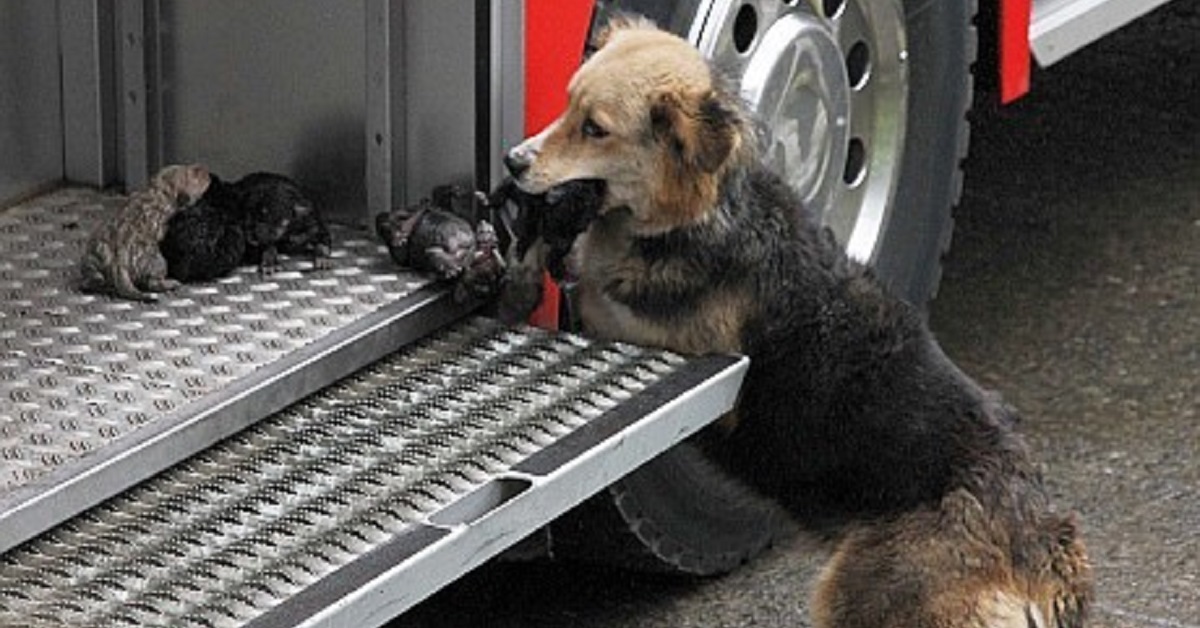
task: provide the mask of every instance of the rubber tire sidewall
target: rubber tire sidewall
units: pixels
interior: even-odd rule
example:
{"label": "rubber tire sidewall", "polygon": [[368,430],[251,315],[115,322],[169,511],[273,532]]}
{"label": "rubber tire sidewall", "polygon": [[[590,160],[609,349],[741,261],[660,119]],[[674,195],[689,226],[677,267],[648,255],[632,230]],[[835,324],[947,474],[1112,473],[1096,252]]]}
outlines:
{"label": "rubber tire sidewall", "polygon": [[[599,560],[634,568],[706,575],[731,570],[764,550],[791,528],[781,510],[724,475],[698,449],[687,443],[674,447],[556,522],[552,528],[553,550],[560,556]],[[921,307],[934,295],[940,276],[940,260],[948,245],[952,227],[951,208],[961,193],[961,163],[965,156],[968,134],[966,118],[972,87],[970,68],[977,50],[972,22],[976,0],[905,1],[909,60],[909,93],[906,136],[900,176],[894,204],[873,263],[878,274],[898,295]]]}
{"label": "rubber tire sidewall", "polygon": [[873,263],[876,273],[897,295],[922,308],[935,296],[941,273],[941,259],[949,247],[953,226],[951,208],[958,202],[962,189],[962,162],[966,157],[970,129],[965,116],[970,106],[974,81],[970,69],[976,57],[976,35],[972,21],[976,11],[976,0],[905,1],[907,48],[909,52],[909,87],[906,135],[896,193]]}

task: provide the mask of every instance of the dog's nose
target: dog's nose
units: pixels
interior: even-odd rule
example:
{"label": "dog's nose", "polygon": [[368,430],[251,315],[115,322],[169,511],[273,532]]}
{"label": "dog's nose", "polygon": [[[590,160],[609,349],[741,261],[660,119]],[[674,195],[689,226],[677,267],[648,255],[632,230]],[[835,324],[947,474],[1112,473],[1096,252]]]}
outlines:
{"label": "dog's nose", "polygon": [[506,167],[513,177],[518,178],[528,170],[532,164],[534,155],[532,151],[526,148],[523,144],[512,149],[506,153],[503,160]]}

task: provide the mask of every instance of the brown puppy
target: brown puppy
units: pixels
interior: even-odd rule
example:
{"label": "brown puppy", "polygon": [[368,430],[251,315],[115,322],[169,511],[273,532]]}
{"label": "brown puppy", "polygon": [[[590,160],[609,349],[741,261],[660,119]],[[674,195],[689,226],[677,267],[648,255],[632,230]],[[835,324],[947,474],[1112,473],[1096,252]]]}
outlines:
{"label": "brown puppy", "polygon": [[210,183],[210,172],[202,165],[174,165],[163,168],[150,180],[148,188],[131,193],[123,206],[96,229],[87,243],[80,267],[82,289],[91,292],[108,292],[127,299],[152,302],[158,298],[153,292],[169,291],[179,286],[179,281],[167,278],[167,263],[159,248],[165,235],[168,221],[180,207],[189,205],[205,193]]}
{"label": "brown puppy", "polygon": [[580,314],[592,334],[691,353],[741,352],[752,360],[735,415],[724,432],[707,434],[713,456],[744,481],[783,503],[806,528],[836,540],[834,553],[817,584],[811,613],[820,628],[1072,628],[1084,625],[1091,588],[1090,566],[1072,516],[1054,512],[1022,439],[1014,433],[1015,412],[981,389],[942,353],[916,310],[888,294],[867,268],[848,260],[782,181],[762,166],[746,110],[692,46],[642,20],[623,18],[601,35],[598,49],[570,81],[568,109],[544,131],[511,151],[506,159],[525,192],[542,193],[571,180],[596,180],[606,187],[596,219],[576,243],[571,262],[579,281]]}

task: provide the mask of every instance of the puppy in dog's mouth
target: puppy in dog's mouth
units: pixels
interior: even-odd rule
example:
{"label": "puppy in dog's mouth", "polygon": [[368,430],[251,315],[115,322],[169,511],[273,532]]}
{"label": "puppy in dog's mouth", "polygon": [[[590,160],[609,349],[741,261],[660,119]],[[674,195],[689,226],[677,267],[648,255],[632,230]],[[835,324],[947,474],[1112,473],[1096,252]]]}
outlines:
{"label": "puppy in dog's mouth", "polygon": [[513,226],[516,259],[525,259],[530,248],[537,244],[545,247],[543,264],[557,281],[571,280],[571,276],[565,260],[578,236],[585,232],[598,217],[605,201],[606,183],[599,179],[582,179],[572,180],[552,186],[541,193],[527,192],[516,180],[508,179],[497,191],[498,201],[508,200],[515,204],[518,211]]}

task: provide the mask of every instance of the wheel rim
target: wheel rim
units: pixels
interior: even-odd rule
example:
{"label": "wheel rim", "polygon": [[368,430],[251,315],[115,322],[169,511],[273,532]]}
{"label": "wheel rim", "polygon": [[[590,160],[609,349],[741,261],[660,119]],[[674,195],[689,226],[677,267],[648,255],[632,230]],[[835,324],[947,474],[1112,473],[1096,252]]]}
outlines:
{"label": "wheel rim", "polygon": [[701,5],[689,33],[691,41],[738,85],[745,100],[763,122],[761,143],[766,161],[794,187],[806,205],[816,211],[853,258],[866,262],[873,261],[892,206],[903,149],[907,100],[907,74],[903,8],[898,0],[715,0]]}

